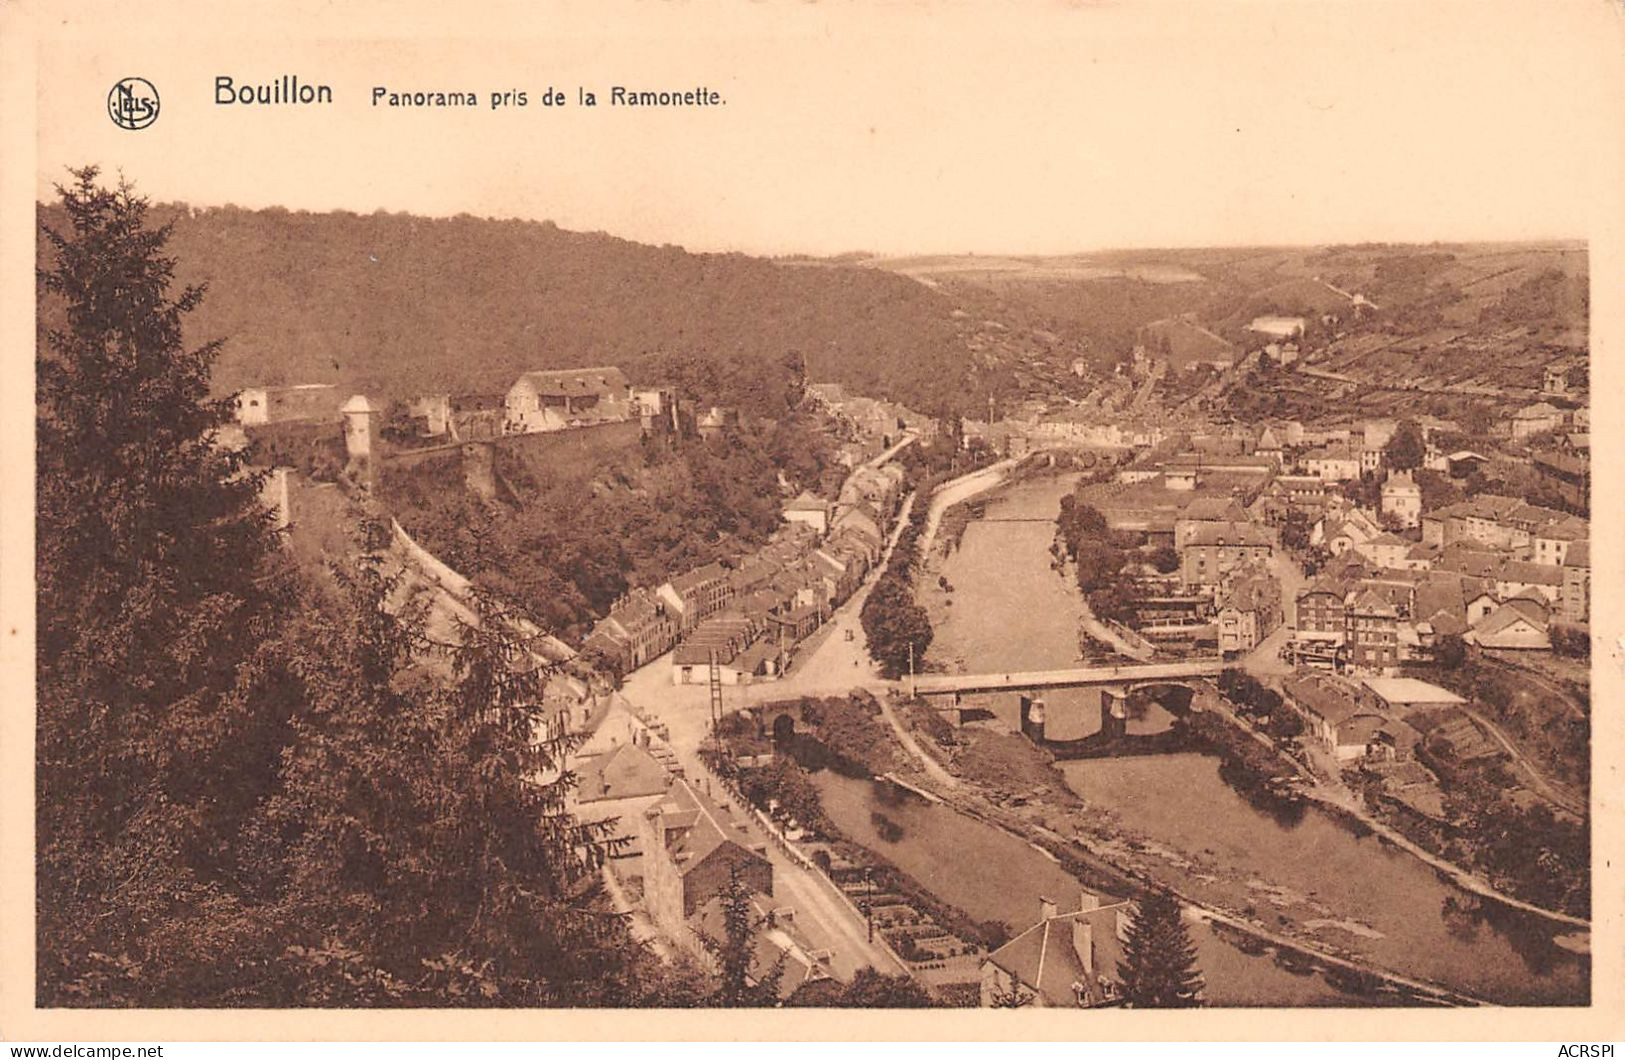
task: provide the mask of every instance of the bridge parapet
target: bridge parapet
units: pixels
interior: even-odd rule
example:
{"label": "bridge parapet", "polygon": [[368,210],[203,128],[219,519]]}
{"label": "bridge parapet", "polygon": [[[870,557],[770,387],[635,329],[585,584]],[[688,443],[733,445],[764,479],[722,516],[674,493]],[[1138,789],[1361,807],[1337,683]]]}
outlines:
{"label": "bridge parapet", "polygon": [[1215,676],[1223,669],[1223,661],[1216,657],[1174,662],[1042,671],[953,675],[922,675],[914,678],[913,689],[917,694],[936,694],[969,691],[1025,690],[1047,688],[1116,685],[1126,687],[1166,681],[1178,681]]}

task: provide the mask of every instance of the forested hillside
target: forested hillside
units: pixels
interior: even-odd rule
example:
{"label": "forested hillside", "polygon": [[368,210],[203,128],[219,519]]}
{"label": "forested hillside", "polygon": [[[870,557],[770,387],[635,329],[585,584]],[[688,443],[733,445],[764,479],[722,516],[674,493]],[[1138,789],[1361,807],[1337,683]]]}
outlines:
{"label": "forested hillside", "polygon": [[212,381],[218,394],[256,383],[334,382],[391,398],[430,392],[502,392],[521,370],[605,363],[620,365],[637,383],[675,383],[697,400],[738,405],[748,410],[778,409],[794,368],[805,361],[807,376],[934,413],[986,405],[987,392],[1001,388],[1000,355],[1050,350],[1018,322],[1000,321],[992,351],[984,340],[994,300],[973,291],[951,296],[884,270],[779,264],[738,254],[692,254],[674,246],[650,247],[605,235],[568,232],[548,223],[391,215],[154,206],[151,219],[175,222],[170,243],[180,283],[208,282],[211,294],[186,324],[188,342],[226,338]]}

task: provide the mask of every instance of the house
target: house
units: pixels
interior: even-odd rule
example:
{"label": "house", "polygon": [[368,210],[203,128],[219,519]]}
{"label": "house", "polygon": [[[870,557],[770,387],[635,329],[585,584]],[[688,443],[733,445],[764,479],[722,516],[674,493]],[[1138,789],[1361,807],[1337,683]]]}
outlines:
{"label": "house", "polygon": [[833,534],[846,537],[860,544],[864,550],[871,566],[878,561],[883,548],[884,538],[878,515],[866,501],[840,511],[832,523]]}
{"label": "house", "polygon": [[1247,326],[1247,330],[1282,340],[1292,339],[1303,335],[1307,323],[1304,317],[1266,315],[1254,318]]}
{"label": "house", "polygon": [[1338,761],[1352,761],[1365,757],[1379,740],[1379,734],[1390,720],[1373,707],[1362,705],[1348,687],[1341,681],[1312,674],[1287,677],[1282,684],[1285,700],[1303,719],[1307,733],[1321,742]]}
{"label": "house", "polygon": [[1350,481],[1359,478],[1362,466],[1360,454],[1349,447],[1327,447],[1313,448],[1300,458],[1300,464],[1305,472],[1318,478],[1324,482],[1335,482]]}
{"label": "house", "polygon": [[452,420],[451,394],[422,395],[408,405],[408,413],[414,420],[421,421],[422,433],[430,437],[440,437],[449,433]]}
{"label": "house", "polygon": [[632,742],[618,745],[603,753],[582,758],[572,766],[577,778],[576,797],[581,803],[639,798],[662,794],[669,789],[672,778],[665,765],[640,743]]}
{"label": "house", "polygon": [[1381,527],[1359,508],[1349,508],[1336,515],[1328,514],[1311,532],[1311,544],[1324,546],[1333,556],[1341,556],[1357,546],[1383,535]]}
{"label": "house", "polygon": [[782,518],[788,522],[800,523],[810,527],[820,536],[828,532],[832,506],[829,501],[804,491],[795,498],[785,504],[782,513]]}
{"label": "house", "polygon": [[1397,519],[1402,527],[1409,528],[1420,526],[1422,503],[1421,491],[1412,474],[1407,471],[1391,473],[1381,487],[1381,512]]}
{"label": "house", "polygon": [[1271,427],[1265,426],[1260,433],[1254,448],[1254,455],[1270,459],[1278,464],[1282,461],[1284,450],[1283,445]]}
{"label": "house", "polygon": [[671,648],[679,635],[679,622],[664,598],[644,588],[637,588],[624,595],[597,624],[583,644],[583,649],[591,651],[605,659],[617,673],[625,674],[642,666]]}
{"label": "house", "polygon": [[714,661],[719,668],[720,681],[727,684],[739,684],[741,676],[749,676],[734,661],[751,643],[760,631],[757,624],[739,612],[730,611],[715,615],[701,623],[677,646],[672,655],[672,684],[706,683],[709,679],[709,669]]}
{"label": "house", "polygon": [[1390,419],[1373,419],[1364,422],[1362,430],[1362,442],[1360,450],[1361,468],[1362,472],[1377,472],[1383,465],[1386,447],[1392,439],[1397,430],[1397,423]]}
{"label": "house", "polygon": [[983,962],[980,995],[984,1008],[1014,1004],[1033,1007],[1086,1008],[1111,1006],[1121,1003],[1121,988],[1116,976],[1131,907],[1126,901],[1103,904],[1098,896],[1084,891],[1076,909],[1061,914],[1053,901],[1041,897],[1038,922],[987,955]]}
{"label": "house", "polygon": [[619,368],[602,366],[590,368],[526,372],[509,388],[504,401],[506,430],[510,433],[530,433],[559,430],[581,425],[629,420],[634,412],[630,385]]}
{"label": "house", "polygon": [[1485,617],[1467,633],[1466,640],[1484,648],[1549,650],[1551,646],[1545,610],[1529,599],[1516,598],[1507,601]]}
{"label": "house", "polygon": [[1413,547],[1412,543],[1392,533],[1386,532],[1371,539],[1353,545],[1353,551],[1367,560],[1376,567],[1386,569],[1405,569],[1408,563],[1410,554]]}
{"label": "house", "polygon": [[1562,581],[1562,568],[1546,564],[1515,560],[1508,560],[1502,563],[1495,576],[1497,594],[1503,599],[1510,599],[1532,589],[1538,592],[1547,605],[1555,603],[1561,591]]}
{"label": "house", "polygon": [[1590,577],[1589,544],[1587,540],[1572,542],[1567,551],[1562,571],[1562,579],[1557,616],[1561,621],[1573,624],[1581,624],[1589,622],[1589,587]]}
{"label": "house", "polygon": [[725,607],[733,599],[733,589],[729,579],[729,572],[718,563],[711,563],[678,576],[660,586],[656,593],[679,618],[680,629],[686,631],[694,629],[701,621]]}
{"label": "house", "polygon": [[1582,510],[1589,509],[1590,491],[1590,467],[1588,435],[1568,434],[1563,442],[1572,452],[1545,450],[1532,453],[1531,464],[1546,484],[1556,491],[1565,503]]}
{"label": "house", "polygon": [[238,423],[244,426],[252,426],[295,421],[335,421],[339,420],[340,393],[335,384],[314,384],[245,388],[235,396],[234,412]]}
{"label": "house", "polygon": [[643,869],[644,904],[655,924],[672,937],[689,938],[689,919],[728,888],[731,879],[739,878],[750,891],[773,896],[773,866],[766,856],[765,845],[757,841],[723,809],[696,790],[687,780],[675,779],[667,795],[640,816]]}
{"label": "house", "polygon": [[1340,583],[1324,578],[1313,583],[1298,594],[1295,600],[1295,632],[1302,633],[1335,634],[1340,640],[1346,631],[1346,606],[1347,588]]}
{"label": "house", "polygon": [[1266,575],[1234,577],[1216,600],[1215,624],[1221,653],[1234,654],[1252,651],[1280,623],[1280,585],[1275,579]]}
{"label": "house", "polygon": [[1232,570],[1248,564],[1268,562],[1273,550],[1272,541],[1262,528],[1251,523],[1221,522],[1196,522],[1190,525],[1179,547],[1181,555],[1181,578],[1185,586],[1219,585]]}
{"label": "house", "polygon": [[1564,411],[1549,403],[1541,401],[1517,410],[1510,423],[1510,431],[1514,439],[1522,439],[1535,435],[1558,430],[1566,423]]}
{"label": "house", "polygon": [[1324,509],[1327,496],[1325,484],[1319,477],[1311,475],[1281,475],[1275,479],[1270,488],[1272,495],[1284,501],[1286,507],[1308,514],[1317,514]]}
{"label": "house", "polygon": [[1589,535],[1589,525],[1586,520],[1574,517],[1551,520],[1533,532],[1531,559],[1536,563],[1560,567],[1564,565],[1568,549],[1576,542],[1586,540]]}
{"label": "house", "polygon": [[[752,927],[747,977],[750,982],[758,983],[775,969],[779,972],[777,995],[782,1002],[810,984],[837,983],[831,972],[831,953],[816,949],[796,928],[793,908],[776,905],[770,896],[752,892],[747,901],[748,919]],[[706,941],[707,951],[727,940],[726,910],[721,895],[708,901],[691,919],[691,926],[698,937]]]}
{"label": "house", "polygon": [[1397,666],[1399,661],[1399,614],[1394,605],[1373,589],[1366,589],[1350,596],[1346,610],[1346,640],[1349,664],[1362,671],[1385,672]]}

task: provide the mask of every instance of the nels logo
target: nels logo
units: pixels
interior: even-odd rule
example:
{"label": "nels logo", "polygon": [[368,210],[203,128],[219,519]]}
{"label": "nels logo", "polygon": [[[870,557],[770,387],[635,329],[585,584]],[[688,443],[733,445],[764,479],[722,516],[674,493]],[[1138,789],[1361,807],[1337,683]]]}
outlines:
{"label": "nels logo", "polygon": [[159,112],[159,97],[157,91],[150,81],[140,77],[127,77],[116,83],[107,98],[107,110],[113,122],[122,128],[136,130],[145,128],[155,121]]}

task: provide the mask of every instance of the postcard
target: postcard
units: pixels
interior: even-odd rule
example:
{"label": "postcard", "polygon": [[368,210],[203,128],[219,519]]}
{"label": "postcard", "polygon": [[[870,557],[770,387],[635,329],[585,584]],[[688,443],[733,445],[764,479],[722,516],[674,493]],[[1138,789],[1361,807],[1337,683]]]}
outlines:
{"label": "postcard", "polygon": [[1603,3],[770,3],[229,8],[197,3],[9,7],[3,14],[6,504],[0,590],[6,633],[3,1027],[9,1040],[755,1038],[1612,1040],[1621,1031],[1620,716],[1592,704],[1621,686],[1619,412],[1620,317],[1622,9]]}

